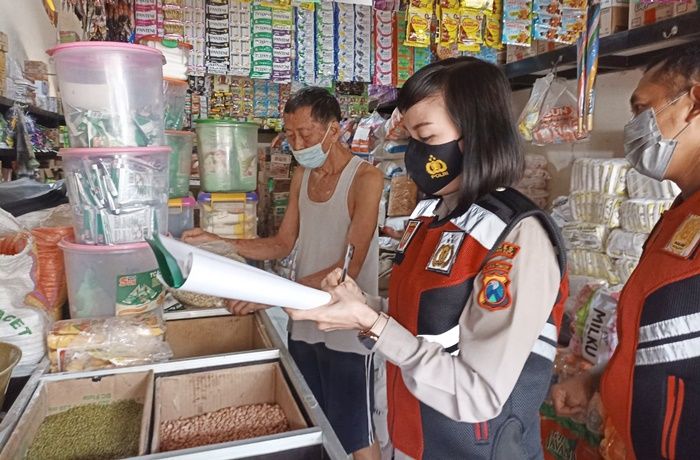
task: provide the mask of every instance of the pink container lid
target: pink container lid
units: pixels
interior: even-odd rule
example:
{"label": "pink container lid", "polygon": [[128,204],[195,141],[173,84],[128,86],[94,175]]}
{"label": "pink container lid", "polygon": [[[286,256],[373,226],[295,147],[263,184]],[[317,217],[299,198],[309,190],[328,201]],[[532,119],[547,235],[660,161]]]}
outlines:
{"label": "pink container lid", "polygon": [[168,154],[172,152],[171,148],[167,146],[153,146],[149,147],[118,147],[96,148],[63,148],[59,150],[60,157],[80,156],[84,157],[113,155],[118,154],[133,154],[137,155],[160,154]]}
{"label": "pink container lid", "polygon": [[77,253],[96,254],[121,253],[147,249],[150,250],[149,243],[143,242],[114,245],[92,245],[78,244],[74,242],[73,238],[64,238],[57,244],[61,249],[65,251]]}
{"label": "pink container lid", "polygon": [[188,51],[193,49],[193,46],[189,43],[178,40],[165,38],[155,35],[147,35],[140,38],[139,41],[142,45],[150,41],[162,43],[165,47],[174,48],[176,47],[188,50]]}
{"label": "pink container lid", "polygon": [[165,63],[165,56],[158,50],[148,46],[136,44],[115,42],[81,41],[61,44],[46,51],[49,56],[53,56],[63,51],[76,49],[88,51],[93,50],[98,52],[108,50],[131,52],[145,53],[160,57],[163,63]]}

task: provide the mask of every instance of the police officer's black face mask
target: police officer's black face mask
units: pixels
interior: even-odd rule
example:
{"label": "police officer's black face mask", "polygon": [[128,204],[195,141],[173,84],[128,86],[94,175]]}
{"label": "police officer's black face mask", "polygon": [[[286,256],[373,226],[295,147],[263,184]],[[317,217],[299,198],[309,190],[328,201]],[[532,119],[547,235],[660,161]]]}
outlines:
{"label": "police officer's black face mask", "polygon": [[461,138],[444,144],[436,145],[430,145],[412,138],[409,141],[405,157],[406,168],[409,175],[421,191],[430,195],[434,195],[462,173],[462,152],[459,146],[459,142]]}

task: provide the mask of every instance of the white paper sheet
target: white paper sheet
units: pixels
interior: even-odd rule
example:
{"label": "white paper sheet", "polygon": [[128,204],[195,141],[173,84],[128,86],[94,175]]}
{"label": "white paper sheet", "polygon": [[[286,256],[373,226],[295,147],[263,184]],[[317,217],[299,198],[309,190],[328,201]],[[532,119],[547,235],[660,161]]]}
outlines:
{"label": "white paper sheet", "polygon": [[269,305],[300,309],[311,309],[327,304],[331,299],[330,294],[294,282],[248,265],[209,252],[161,235],[160,238],[164,246],[176,260],[186,280],[179,289],[196,293]]}

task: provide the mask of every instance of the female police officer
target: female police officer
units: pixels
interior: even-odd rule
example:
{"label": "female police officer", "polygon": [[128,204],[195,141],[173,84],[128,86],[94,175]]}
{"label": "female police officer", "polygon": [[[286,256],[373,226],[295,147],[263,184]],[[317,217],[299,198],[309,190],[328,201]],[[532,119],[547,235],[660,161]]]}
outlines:
{"label": "female police officer", "polygon": [[507,186],[516,181],[524,168],[521,148],[512,118],[509,83],[498,67],[472,58],[456,58],[432,64],[413,75],[400,92],[398,107],[411,138],[405,158],[407,171],[422,191],[435,198],[419,202],[399,243],[389,291],[389,315],[379,314],[367,305],[378,299],[366,299],[352,279],[339,284],[339,271],[332,272],[325,281],[333,296],[332,304],[312,310],[289,312],[294,319],[312,319],[324,330],[358,329],[361,341],[388,360],[389,431],[398,458],[541,459],[538,410],[548,390],[555,351],[560,305],[566,291],[565,264],[559,255],[560,239],[546,215],[524,197]]}

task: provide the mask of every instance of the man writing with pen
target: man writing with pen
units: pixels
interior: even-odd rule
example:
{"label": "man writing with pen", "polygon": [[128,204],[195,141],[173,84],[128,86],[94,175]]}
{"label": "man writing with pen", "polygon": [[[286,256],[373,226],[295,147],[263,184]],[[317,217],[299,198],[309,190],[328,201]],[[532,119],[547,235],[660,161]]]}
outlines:
{"label": "man writing with pen", "polygon": [[[369,163],[355,156],[339,141],[341,113],[337,100],[326,89],[310,87],[299,91],[288,100],[284,110],[285,135],[300,167],[295,170],[292,178],[289,205],[278,233],[274,237],[251,240],[229,240],[239,255],[252,260],[284,259],[296,248],[296,282],[320,289],[322,280],[336,268],[342,268],[347,259],[346,271],[368,294],[377,295],[378,261],[377,223],[379,203],[383,187],[383,174]],[[379,459],[379,450],[375,442],[372,423],[373,383],[372,357],[358,341],[353,331],[322,332],[311,321],[295,321],[290,323],[289,350],[347,453],[358,459]],[[198,243],[221,238],[196,228],[185,233],[182,240],[188,243]],[[233,314],[247,314],[266,306],[237,302],[230,306]],[[354,254],[347,254],[351,244]]]}

